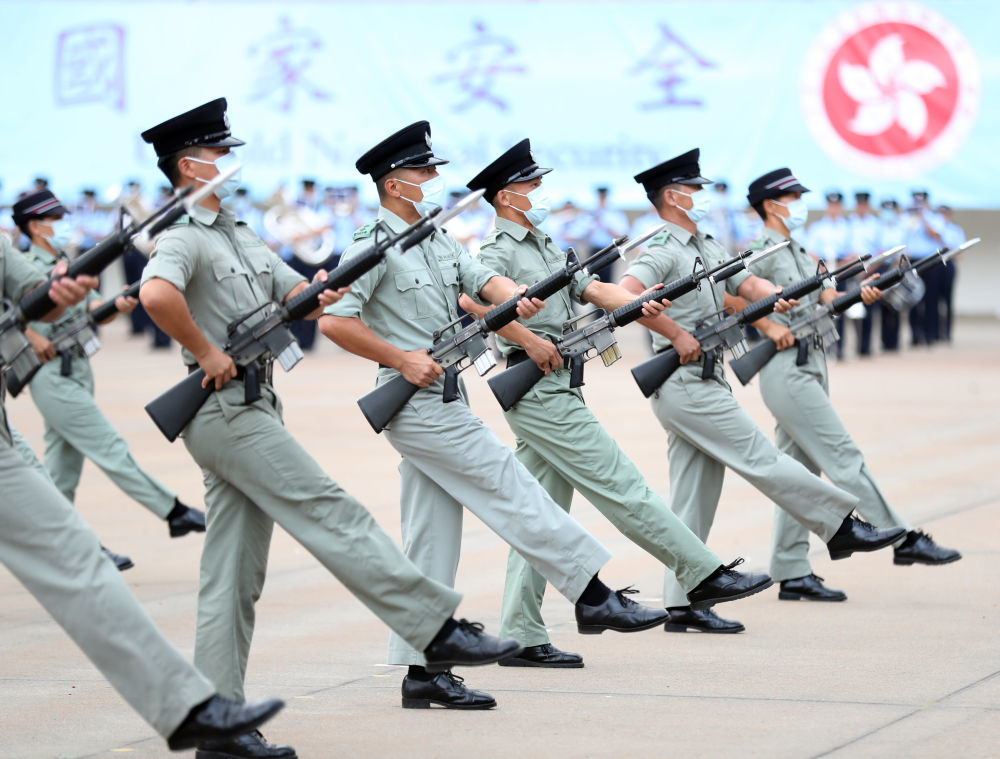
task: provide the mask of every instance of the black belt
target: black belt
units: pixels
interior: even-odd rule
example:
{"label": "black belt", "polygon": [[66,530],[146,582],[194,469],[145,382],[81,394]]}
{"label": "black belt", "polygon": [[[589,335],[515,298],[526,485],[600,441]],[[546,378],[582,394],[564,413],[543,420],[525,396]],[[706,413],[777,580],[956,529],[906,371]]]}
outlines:
{"label": "black belt", "polygon": [[506,368],[511,368],[511,367],[521,363],[529,358],[528,354],[523,350],[515,350],[506,356]]}
{"label": "black belt", "polygon": [[[259,370],[259,375],[266,383],[271,383],[273,375],[273,360],[267,360],[269,361],[255,362]],[[246,374],[246,367],[237,365],[235,379],[241,381],[245,380]],[[196,372],[200,368],[198,364],[193,365],[186,365],[189,374]]]}

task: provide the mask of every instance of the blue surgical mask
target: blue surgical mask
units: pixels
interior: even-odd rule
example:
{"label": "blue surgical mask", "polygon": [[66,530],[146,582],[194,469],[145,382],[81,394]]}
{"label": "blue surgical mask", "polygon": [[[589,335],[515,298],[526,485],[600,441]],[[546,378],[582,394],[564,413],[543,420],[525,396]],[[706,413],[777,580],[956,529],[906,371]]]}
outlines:
{"label": "blue surgical mask", "polygon": [[709,193],[704,190],[691,193],[687,193],[680,191],[675,191],[681,194],[688,196],[692,199],[692,209],[683,209],[690,220],[696,224],[706,216],[711,206],[711,198]]}
{"label": "blue surgical mask", "polygon": [[805,201],[800,198],[787,204],[781,203],[775,200],[773,202],[786,208],[790,214],[783,221],[790,232],[804,225],[808,215],[808,208]]}
{"label": "blue surgical mask", "polygon": [[535,227],[540,226],[548,218],[550,211],[550,197],[542,185],[532,190],[526,194],[519,193],[509,190],[506,192],[523,197],[529,200],[531,206],[526,212],[513,206],[510,206],[523,213],[530,224]]}
{"label": "blue surgical mask", "polygon": [[418,213],[424,216],[443,206],[445,198],[445,187],[443,177],[439,175],[419,184],[413,183],[399,179],[395,180],[411,186],[420,187],[422,194],[422,199],[419,201],[411,201]]}
{"label": "blue surgical mask", "polygon": [[[206,165],[214,165],[220,174],[226,172],[235,164],[240,163],[234,152],[230,152],[221,156],[213,162],[192,157],[188,157],[189,160]],[[226,198],[233,194],[240,186],[242,182],[241,176],[242,172],[242,167],[237,172],[220,186],[214,190],[214,194],[221,200]],[[207,183],[211,180],[197,178],[198,182]]]}
{"label": "blue surgical mask", "polygon": [[52,222],[53,234],[47,238],[50,245],[57,250],[62,251],[67,247],[73,238],[74,230],[73,224],[67,220],[60,219]]}

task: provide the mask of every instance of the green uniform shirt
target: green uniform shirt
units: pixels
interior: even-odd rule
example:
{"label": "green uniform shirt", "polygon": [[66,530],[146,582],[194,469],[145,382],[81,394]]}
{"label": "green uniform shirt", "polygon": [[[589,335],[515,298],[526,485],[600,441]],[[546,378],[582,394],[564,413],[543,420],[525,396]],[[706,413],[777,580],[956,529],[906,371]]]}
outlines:
{"label": "green uniform shirt", "polygon": [[[31,322],[29,326],[37,333],[47,338],[67,324],[86,316],[91,304],[101,300],[100,295],[92,290],[87,292],[85,299],[76,305],[67,308],[56,322]],[[26,260],[37,270],[46,277],[60,259],[39,246],[32,244],[25,255]]]}
{"label": "green uniform shirt", "polygon": [[[210,342],[221,349],[228,340],[227,325],[274,301],[281,303],[291,290],[305,279],[270,250],[262,240],[243,222],[238,222],[226,208],[217,213],[197,205],[192,216],[184,216],[157,238],[154,251],[143,272],[142,283],[157,277],[169,282],[184,294],[190,312],[196,324]],[[182,356],[186,364],[196,364],[194,356],[185,349]]]}
{"label": "green uniform shirt", "polygon": [[[679,226],[668,222],[667,230],[651,239],[646,249],[629,266],[626,272],[648,288],[660,283],[668,284],[693,272],[696,260],[700,258],[705,267],[710,269],[730,258],[722,244],[700,231],[693,235]],[[723,308],[725,291],[735,295],[737,288],[750,276],[746,271],[742,271],[720,284],[715,284],[705,279],[700,284],[700,288],[673,300],[667,315],[685,330],[692,334],[700,320],[708,319]],[[670,340],[652,331],[653,349],[659,352],[671,346]]]}
{"label": "green uniform shirt", "polygon": [[[778,251],[759,263],[752,265],[754,274],[770,281],[777,286],[786,287],[816,274],[817,263],[796,240],[788,238],[773,230],[765,228],[761,236],[750,244],[749,249],[755,251],[764,249],[787,240],[791,242],[787,248]],[[777,323],[788,326],[791,320],[812,311],[819,301],[819,290],[798,298],[802,305],[787,314],[772,313],[766,317]]]}
{"label": "green uniform shirt", "polygon": [[[483,240],[478,261],[520,284],[533,285],[567,265],[567,256],[546,234],[536,229],[530,231],[525,227],[498,216],[495,229]],[[532,318],[517,320],[536,334],[554,342],[562,335],[562,323],[574,317],[571,298],[583,304],[583,290],[598,277],[578,272],[570,285],[546,300],[546,307]],[[497,346],[506,355],[522,347],[496,335]]]}
{"label": "green uniform shirt", "polygon": [[[428,349],[433,343],[433,333],[458,316],[457,303],[462,291],[475,296],[496,273],[473,258],[459,243],[443,232],[437,232],[404,253],[391,252],[376,266],[351,284],[351,292],[324,311],[328,314],[343,317],[358,317],[381,339],[405,351]],[[360,228],[354,235],[355,242],[342,254],[341,262],[346,262],[369,247],[373,243],[376,225],[374,221]],[[380,206],[378,216],[394,234],[400,232],[409,225],[392,212]]]}

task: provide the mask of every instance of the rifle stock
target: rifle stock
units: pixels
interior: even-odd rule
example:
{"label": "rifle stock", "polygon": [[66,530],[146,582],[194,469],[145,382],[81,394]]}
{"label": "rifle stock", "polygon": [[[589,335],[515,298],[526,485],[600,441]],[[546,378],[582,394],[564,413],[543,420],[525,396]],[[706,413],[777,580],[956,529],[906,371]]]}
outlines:
{"label": "rifle stock", "polygon": [[671,347],[633,368],[631,372],[644,397],[648,398],[667,380],[680,365],[680,357],[676,350]]}
{"label": "rifle stock", "polygon": [[731,360],[729,364],[734,373],[744,386],[777,354],[777,348],[775,342],[768,338],[764,338],[741,357]]}
{"label": "rifle stock", "polygon": [[376,433],[381,433],[400,409],[411,399],[420,388],[407,380],[400,374],[388,381],[380,384],[374,389],[360,398],[357,402],[365,417]]}
{"label": "rifle stock", "polygon": [[527,359],[491,378],[487,383],[504,411],[508,411],[545,375],[533,360]]}
{"label": "rifle stock", "polygon": [[173,442],[201,408],[214,390],[214,382],[203,388],[202,383],[205,377],[203,370],[199,369],[146,405],[145,409],[156,425],[169,441]]}

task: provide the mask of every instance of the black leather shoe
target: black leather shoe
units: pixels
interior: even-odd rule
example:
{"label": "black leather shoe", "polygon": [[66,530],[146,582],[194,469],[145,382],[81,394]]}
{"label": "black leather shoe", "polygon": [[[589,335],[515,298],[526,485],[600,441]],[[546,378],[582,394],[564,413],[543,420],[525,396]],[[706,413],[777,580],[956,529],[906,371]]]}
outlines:
{"label": "black leather shoe", "polygon": [[859,518],[849,515],[844,520],[837,532],[827,543],[828,550],[832,560],[845,559],[855,552],[869,552],[883,548],[891,544],[903,536],[906,531],[902,528],[879,528]]}
{"label": "black leather shoe", "polygon": [[269,743],[260,732],[256,730],[248,734],[226,741],[214,741],[200,743],[195,754],[195,759],[297,759],[297,753],[293,747],[286,745],[280,745]]}
{"label": "black leather shoe", "polygon": [[744,559],[740,557],[729,564],[721,566],[686,595],[692,609],[705,609],[716,603],[736,600],[761,592],[773,584],[772,577],[763,573],[743,573],[735,571],[735,567],[743,563]]}
{"label": "black leather shoe", "polygon": [[102,552],[113,562],[117,569],[121,572],[131,568],[135,565],[129,556],[115,553],[103,546],[101,547]]}
{"label": "black leather shoe", "polygon": [[497,704],[494,698],[487,693],[467,688],[462,678],[446,671],[438,673],[429,681],[417,680],[407,676],[402,680],[402,707],[409,709],[428,709],[433,704],[452,709],[478,710],[494,708]]}
{"label": "black leather shoe", "polygon": [[424,651],[426,662],[425,669],[430,672],[444,672],[455,666],[472,666],[489,664],[519,653],[523,649],[516,640],[498,638],[485,633],[482,624],[461,619],[450,633],[444,636],[440,634],[433,640]]}
{"label": "black leather shoe", "polygon": [[743,624],[737,621],[724,619],[718,616],[712,609],[694,610],[689,607],[681,607],[668,609],[669,618],[664,627],[666,632],[676,632],[683,633],[692,630],[708,633],[725,634],[742,633],[745,629]]}
{"label": "black leather shoe", "polygon": [[591,606],[578,602],[575,606],[575,613],[579,634],[600,634],[606,630],[626,633],[646,630],[659,625],[668,617],[665,610],[645,607],[627,598],[625,594],[637,594],[638,590],[628,587],[609,594],[608,598],[601,605]]}
{"label": "black leather shoe", "polygon": [[826,587],[823,583],[823,579],[813,573],[803,577],[781,581],[778,596],[780,600],[798,600],[802,599],[825,602],[839,602],[848,600],[846,594],[842,591]]}
{"label": "black leather shoe", "polygon": [[175,751],[194,747],[206,741],[228,740],[249,732],[265,722],[277,713],[284,706],[284,702],[278,699],[271,699],[248,703],[236,702],[216,694],[206,701],[193,708],[186,718],[167,739],[168,747]]}
{"label": "black leather shoe", "polygon": [[520,667],[576,668],[582,668],[584,664],[582,658],[579,654],[563,651],[555,647],[550,643],[527,647],[518,655],[498,661],[499,666]]}
{"label": "black leather shoe", "polygon": [[917,563],[932,565],[938,565],[950,563],[962,559],[961,555],[957,550],[945,548],[935,543],[930,535],[918,530],[908,532],[905,541],[894,549],[894,565],[910,565]]}
{"label": "black leather shoe", "polygon": [[172,518],[168,519],[169,530],[171,539],[183,536],[191,532],[205,532],[206,528],[205,516],[202,511],[189,507],[185,506],[178,501],[178,506],[182,506],[185,510],[180,514]]}

